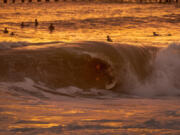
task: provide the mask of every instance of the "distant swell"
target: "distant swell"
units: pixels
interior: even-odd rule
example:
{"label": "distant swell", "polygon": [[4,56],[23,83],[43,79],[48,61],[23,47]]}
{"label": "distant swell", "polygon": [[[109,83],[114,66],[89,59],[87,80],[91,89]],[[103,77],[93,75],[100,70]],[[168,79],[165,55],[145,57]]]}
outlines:
{"label": "distant swell", "polygon": [[166,48],[146,47],[140,47],[128,45],[116,44],[110,44],[102,42],[82,42],[80,43],[67,43],[62,45],[58,44],[50,47],[45,45],[40,48],[36,47],[29,49],[26,47],[19,49],[1,50],[0,57],[0,78],[1,84],[13,84],[14,86],[25,80],[25,78],[30,78],[24,83],[29,83],[37,89],[54,94],[60,93],[65,95],[72,96],[75,92],[76,95],[87,94],[93,94],[95,89],[100,91],[95,94],[101,93],[105,93],[108,91],[119,94],[124,94],[150,97],[155,96],[175,96],[180,95],[180,45],[176,44],[173,44]]}

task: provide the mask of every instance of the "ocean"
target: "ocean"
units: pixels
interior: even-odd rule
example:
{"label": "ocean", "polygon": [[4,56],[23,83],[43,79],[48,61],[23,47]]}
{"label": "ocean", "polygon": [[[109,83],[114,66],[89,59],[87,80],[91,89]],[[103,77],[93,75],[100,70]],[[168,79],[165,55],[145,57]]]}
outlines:
{"label": "ocean", "polygon": [[[0,135],[77,135],[81,134],[94,135],[180,135],[180,129],[180,54],[180,8],[174,4],[142,3],[125,3],[94,1],[95,2],[84,1],[35,2],[34,0],[32,3],[16,1],[16,4],[9,1],[5,5],[1,0],[0,5],[0,110]],[[107,42],[107,36],[109,36],[113,42]],[[54,26],[54,30],[50,28],[50,25]],[[37,19],[37,23],[35,26],[35,19]]]}

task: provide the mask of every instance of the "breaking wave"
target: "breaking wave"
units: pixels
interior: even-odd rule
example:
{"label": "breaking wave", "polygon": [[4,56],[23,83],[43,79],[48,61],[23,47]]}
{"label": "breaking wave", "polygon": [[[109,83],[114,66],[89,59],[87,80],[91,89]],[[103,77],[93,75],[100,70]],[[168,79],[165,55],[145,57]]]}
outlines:
{"label": "breaking wave", "polygon": [[30,48],[28,44],[27,47],[19,47],[18,43],[15,43],[17,48],[1,50],[0,59],[0,82],[1,89],[14,91],[20,93],[24,93],[42,97],[48,94],[54,95],[75,96],[86,96],[91,97],[98,96],[105,97],[108,95],[112,96],[123,95],[128,95],[148,97],[161,96],[180,96],[180,44],[172,44],[165,48],[152,47],[148,46],[139,46],[125,45],[116,43],[94,42],[81,42],[79,43],[63,43],[59,44],[55,42],[53,46],[43,45],[42,47],[34,46]]}

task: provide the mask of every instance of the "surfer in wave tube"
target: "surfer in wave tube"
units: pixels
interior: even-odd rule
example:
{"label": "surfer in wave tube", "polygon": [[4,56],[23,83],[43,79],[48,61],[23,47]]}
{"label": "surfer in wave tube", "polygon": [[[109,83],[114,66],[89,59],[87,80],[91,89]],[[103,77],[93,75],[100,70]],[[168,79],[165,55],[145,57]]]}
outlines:
{"label": "surfer in wave tube", "polygon": [[[107,80],[106,84],[105,85],[105,89],[111,89],[115,87],[116,85],[116,78],[114,77],[113,70],[110,65],[108,65],[104,63],[97,63],[95,67],[97,71],[99,71],[104,72],[102,73],[106,76]],[[98,82],[100,78],[98,77],[96,77],[96,79]]]}

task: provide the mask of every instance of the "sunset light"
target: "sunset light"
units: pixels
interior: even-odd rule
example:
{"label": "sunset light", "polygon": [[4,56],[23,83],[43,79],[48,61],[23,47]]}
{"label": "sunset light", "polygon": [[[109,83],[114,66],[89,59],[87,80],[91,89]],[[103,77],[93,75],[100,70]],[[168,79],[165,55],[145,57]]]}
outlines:
{"label": "sunset light", "polygon": [[180,0],[1,0],[0,3],[0,135],[180,135],[180,28]]}

